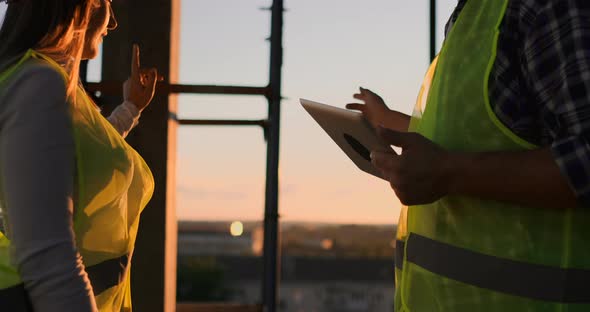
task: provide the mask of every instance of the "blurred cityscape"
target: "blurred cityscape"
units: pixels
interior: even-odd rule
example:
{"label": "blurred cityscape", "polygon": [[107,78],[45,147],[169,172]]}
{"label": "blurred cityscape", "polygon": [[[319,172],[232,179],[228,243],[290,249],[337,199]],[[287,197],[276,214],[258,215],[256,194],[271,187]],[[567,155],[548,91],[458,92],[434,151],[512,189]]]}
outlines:
{"label": "blurred cityscape", "polygon": [[[279,291],[279,311],[291,312],[334,311],[342,312],[393,311],[395,225],[346,225],[303,223],[284,223],[281,228],[281,279]],[[178,302],[227,302],[245,304],[257,304],[261,302],[262,252],[263,229],[261,222],[197,222],[179,221],[177,297]]]}

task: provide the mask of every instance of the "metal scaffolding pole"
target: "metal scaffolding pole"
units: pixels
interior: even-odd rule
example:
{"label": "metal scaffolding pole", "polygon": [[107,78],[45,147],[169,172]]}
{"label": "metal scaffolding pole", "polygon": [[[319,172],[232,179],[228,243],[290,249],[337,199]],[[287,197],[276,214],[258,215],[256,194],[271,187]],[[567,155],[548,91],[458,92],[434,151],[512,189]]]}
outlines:
{"label": "metal scaffolding pole", "polygon": [[436,21],[436,17],[437,9],[436,0],[430,0],[430,61],[433,61],[436,56],[436,26],[437,28]]}
{"label": "metal scaffolding pole", "polygon": [[281,91],[282,45],[283,23],[283,0],[273,0],[272,8],[270,46],[271,46],[269,87],[271,91],[268,97],[269,105],[267,136],[268,140],[267,147],[267,171],[264,225],[264,246],[262,298],[265,312],[273,312],[277,311],[278,285],[280,271],[278,229],[278,189],[279,183],[278,179],[279,157],[280,117]]}
{"label": "metal scaffolding pole", "polygon": [[[283,27],[283,13],[284,9],[283,0],[273,0],[271,11],[270,62],[269,85],[264,87],[225,86],[211,85],[186,85],[162,83],[157,84],[157,93],[165,95],[174,94],[206,94],[263,95],[269,101],[268,120],[207,120],[177,119],[178,124],[183,125],[248,126],[259,126],[264,129],[267,147],[266,189],[265,196],[263,273],[262,282],[262,302],[264,311],[271,312],[276,312],[280,271],[279,250],[278,195],[279,183],[278,178],[279,156],[280,120],[282,65],[283,49],[282,45]],[[88,83],[86,79],[88,63],[84,62],[81,67],[80,75],[87,91],[95,93],[99,92],[103,95],[113,95],[120,96],[122,81],[102,81],[98,83]]]}

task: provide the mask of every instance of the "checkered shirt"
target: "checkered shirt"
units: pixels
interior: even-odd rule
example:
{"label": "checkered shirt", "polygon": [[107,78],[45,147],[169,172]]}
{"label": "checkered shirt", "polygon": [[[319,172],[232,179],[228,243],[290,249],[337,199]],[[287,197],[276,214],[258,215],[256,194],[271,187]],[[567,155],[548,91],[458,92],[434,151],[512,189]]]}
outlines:
{"label": "checkered shirt", "polygon": [[[590,208],[590,0],[509,0],[507,10],[501,26],[497,50],[497,57],[489,81],[489,95],[491,104],[496,115],[505,125],[522,138],[536,145],[551,148],[554,158],[582,205]],[[447,32],[456,20],[467,0],[460,0],[446,27]]]}

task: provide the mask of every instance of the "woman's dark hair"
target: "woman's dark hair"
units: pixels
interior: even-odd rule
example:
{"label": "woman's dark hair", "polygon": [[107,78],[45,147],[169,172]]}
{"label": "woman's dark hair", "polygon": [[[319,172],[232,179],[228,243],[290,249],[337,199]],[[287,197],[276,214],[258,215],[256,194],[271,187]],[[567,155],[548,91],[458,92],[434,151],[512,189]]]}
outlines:
{"label": "woman's dark hair", "polygon": [[34,48],[49,34],[54,34],[59,37],[67,31],[67,27],[63,27],[69,25],[75,17],[77,10],[82,9],[87,5],[88,0],[9,0],[8,5],[3,24],[0,30],[0,62],[8,58],[25,53],[29,49]]}
{"label": "woman's dark hair", "polygon": [[62,65],[66,72],[75,74],[70,74],[67,86],[67,92],[69,96],[75,98],[76,88],[78,81],[78,72],[86,33],[92,9],[99,0],[10,0],[8,6],[3,24],[0,30],[0,64],[8,62],[30,49],[34,49],[49,56]]}

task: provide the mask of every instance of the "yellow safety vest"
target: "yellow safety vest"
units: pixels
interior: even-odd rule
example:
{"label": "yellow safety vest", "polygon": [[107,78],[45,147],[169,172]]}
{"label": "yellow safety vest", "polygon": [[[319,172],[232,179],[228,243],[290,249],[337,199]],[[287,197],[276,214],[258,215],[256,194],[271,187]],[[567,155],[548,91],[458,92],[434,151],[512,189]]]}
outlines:
{"label": "yellow safety vest", "polygon": [[[461,312],[486,311],[570,311],[590,311],[590,210],[586,208],[567,209],[562,207],[546,208],[521,206],[509,203],[462,196],[447,196],[431,204],[403,207],[398,226],[396,256],[396,311],[457,311]],[[421,90],[409,130],[421,134],[447,150],[472,152],[528,150],[536,147],[515,134],[498,120],[490,105],[488,91],[488,81],[496,56],[499,29],[509,0],[470,0],[466,4],[447,37],[439,56],[430,67]],[[510,178],[510,172],[506,172],[506,179]]]}
{"label": "yellow safety vest", "polygon": [[[82,88],[78,88],[75,103],[70,103],[76,152],[76,177],[74,211],[74,229],[77,247],[81,255],[95,294],[97,305],[100,311],[131,311],[130,282],[130,263],[138,230],[139,216],[151,197],[154,189],[153,177],[147,165],[138,153],[130,146],[101,114]],[[31,307],[16,267],[11,263],[9,239],[0,231],[0,311],[26,311]],[[30,49],[19,62],[0,75],[0,83],[16,73],[32,59],[40,60],[48,64],[63,75],[65,82],[68,74],[50,58]]]}

